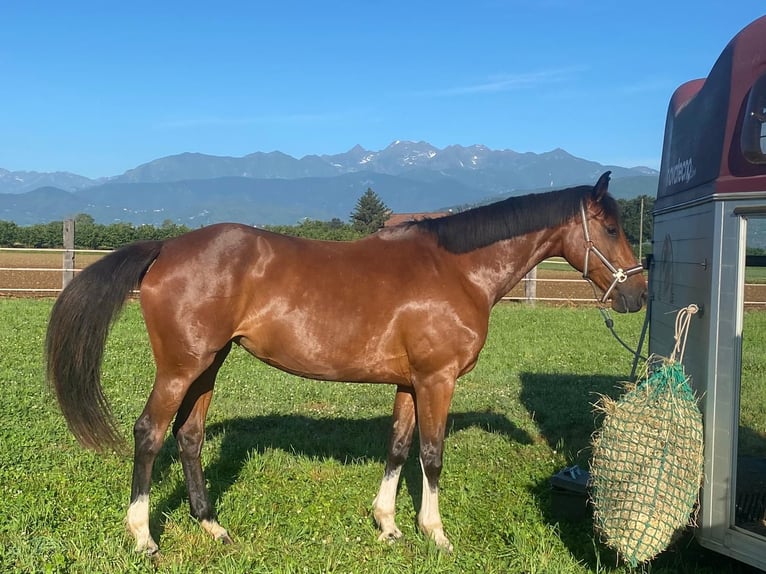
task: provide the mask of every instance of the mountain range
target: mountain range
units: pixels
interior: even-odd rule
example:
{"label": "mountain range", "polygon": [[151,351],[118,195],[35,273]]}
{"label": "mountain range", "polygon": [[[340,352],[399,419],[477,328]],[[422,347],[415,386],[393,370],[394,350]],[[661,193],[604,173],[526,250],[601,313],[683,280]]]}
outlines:
{"label": "mountain range", "polygon": [[513,195],[592,183],[606,170],[612,170],[611,190],[614,196],[626,198],[656,194],[658,171],[649,168],[606,165],[576,157],[559,148],[542,154],[491,149],[481,145],[437,148],[426,142],[396,141],[381,151],[369,151],[357,145],[345,153],[333,155],[308,155],[298,159],[278,151],[253,153],[242,157],[227,157],[193,153],[183,153],[157,159],[112,177],[95,180],[67,172],[46,173],[0,170],[0,219],[23,225],[59,220],[86,212],[100,223],[127,222],[137,225],[146,223],[158,225],[167,220],[195,227],[221,221],[235,221],[254,225],[293,224],[305,218],[320,220],[348,219],[359,197],[371,187],[389,208],[400,213],[436,211],[490,202]]}

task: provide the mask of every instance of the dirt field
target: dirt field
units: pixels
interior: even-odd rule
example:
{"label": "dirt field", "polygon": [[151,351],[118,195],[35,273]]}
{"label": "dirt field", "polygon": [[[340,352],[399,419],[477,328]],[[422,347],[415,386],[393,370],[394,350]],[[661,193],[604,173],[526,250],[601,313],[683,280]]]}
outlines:
{"label": "dirt field", "polygon": [[[19,250],[15,251],[2,250],[0,254],[0,297],[14,296],[37,297],[54,297],[62,284],[62,276],[63,254],[56,252]],[[538,269],[537,298],[559,304],[587,304],[594,299],[593,290],[588,283],[581,279],[580,274],[572,269],[560,270],[544,268],[550,265],[545,263],[545,267]],[[766,285],[746,285],[746,301],[766,301]],[[86,253],[76,253],[75,268],[80,269],[98,259],[104,254]],[[525,298],[523,281],[507,294],[513,298]],[[40,291],[15,291],[18,289],[35,289]]]}
{"label": "dirt field", "polygon": [[[48,291],[30,292],[20,292],[12,290],[19,289],[57,290],[62,288],[62,280],[63,254],[49,251],[3,250],[0,254],[0,296],[56,296],[55,292]],[[101,254],[85,254],[77,253],[75,261],[75,268],[79,269],[101,257]]]}
{"label": "dirt field", "polygon": [[[62,283],[63,254],[57,252],[37,251],[4,251],[0,252],[0,295],[27,296],[55,296]],[[581,299],[593,299],[593,291],[586,282],[581,280],[580,275],[573,271],[557,271],[542,269],[538,272],[538,278],[545,281],[538,281],[537,297],[542,298]],[[76,253],[75,268],[80,269],[98,259],[103,254]],[[524,284],[519,284],[508,294],[513,297],[524,297]],[[41,290],[36,293],[12,291],[14,289],[36,289]],[[574,282],[549,282],[550,279],[576,280]]]}

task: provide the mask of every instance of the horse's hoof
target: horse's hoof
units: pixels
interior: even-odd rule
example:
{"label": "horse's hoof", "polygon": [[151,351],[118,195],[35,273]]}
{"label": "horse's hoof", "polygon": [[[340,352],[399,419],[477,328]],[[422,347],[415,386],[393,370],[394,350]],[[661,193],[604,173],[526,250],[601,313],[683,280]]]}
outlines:
{"label": "horse's hoof", "polygon": [[438,539],[434,538],[434,542],[438,550],[439,550],[448,554],[452,553],[454,548],[452,544],[446,537],[442,536],[442,537]]}
{"label": "horse's hoof", "polygon": [[142,553],[146,556],[150,558],[154,558],[159,556],[159,548],[155,542],[151,541],[150,543],[142,544],[136,546],[135,551],[137,553]]}
{"label": "horse's hoof", "polygon": [[396,527],[394,530],[383,532],[378,536],[378,541],[382,542],[386,542],[389,544],[393,544],[402,537],[402,532]]}
{"label": "horse's hoof", "polygon": [[136,552],[141,552],[149,558],[155,558],[160,555],[160,547],[155,544],[148,544],[143,548],[136,548]]}
{"label": "horse's hoof", "polygon": [[224,533],[216,537],[217,541],[224,545],[231,545],[234,543],[232,539],[228,534],[224,532]]}
{"label": "horse's hoof", "polygon": [[439,551],[445,552],[449,554],[453,553],[453,546],[452,544],[443,532],[442,529],[438,529],[431,532],[429,536],[431,540]]}

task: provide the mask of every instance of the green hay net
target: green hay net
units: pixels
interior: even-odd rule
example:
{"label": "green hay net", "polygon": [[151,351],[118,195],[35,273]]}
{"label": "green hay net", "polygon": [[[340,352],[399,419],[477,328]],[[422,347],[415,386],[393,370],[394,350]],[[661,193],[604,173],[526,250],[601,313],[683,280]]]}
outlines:
{"label": "green hay net", "polygon": [[617,401],[603,396],[595,406],[605,414],[602,426],[592,438],[591,489],[595,527],[606,544],[616,550],[623,560],[632,566],[649,560],[667,548],[677,534],[688,526],[697,501],[702,477],[703,455],[703,432],[702,417],[682,365],[674,360],[651,357],[638,384],[626,386],[626,393]]}

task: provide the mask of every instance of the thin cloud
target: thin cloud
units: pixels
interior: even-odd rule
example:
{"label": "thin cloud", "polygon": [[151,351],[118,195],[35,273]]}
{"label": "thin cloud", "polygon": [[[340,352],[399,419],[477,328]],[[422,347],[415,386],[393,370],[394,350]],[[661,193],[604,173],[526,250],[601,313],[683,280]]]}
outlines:
{"label": "thin cloud", "polygon": [[503,74],[490,77],[486,80],[471,84],[449,87],[438,89],[418,91],[410,94],[415,96],[428,97],[455,97],[480,94],[497,93],[537,87],[550,84],[563,82],[569,80],[581,68],[567,68],[517,74]]}
{"label": "thin cloud", "polygon": [[665,92],[669,89],[674,89],[670,82],[667,80],[655,78],[648,78],[635,83],[624,85],[618,88],[619,93],[627,95],[641,94],[649,92]]}

